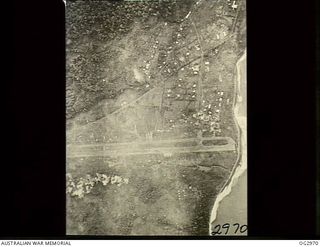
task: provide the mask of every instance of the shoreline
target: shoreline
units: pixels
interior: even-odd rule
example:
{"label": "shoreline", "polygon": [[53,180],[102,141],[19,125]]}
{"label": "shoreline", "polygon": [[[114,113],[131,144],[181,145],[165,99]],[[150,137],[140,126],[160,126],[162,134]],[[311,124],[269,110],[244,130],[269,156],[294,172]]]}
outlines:
{"label": "shoreline", "polygon": [[[219,206],[223,199],[231,193],[232,189],[237,183],[240,177],[247,169],[247,119],[246,115],[242,117],[239,113],[240,105],[244,103],[242,101],[243,97],[241,95],[245,92],[241,92],[241,85],[242,81],[240,65],[246,58],[246,49],[243,54],[237,62],[236,65],[236,82],[234,101],[234,117],[236,124],[238,132],[238,138],[239,142],[238,151],[238,155],[233,169],[229,178],[217,196],[212,209],[209,222],[209,235],[211,235],[212,229],[212,224],[217,218]],[[244,82],[246,85],[246,80]]]}

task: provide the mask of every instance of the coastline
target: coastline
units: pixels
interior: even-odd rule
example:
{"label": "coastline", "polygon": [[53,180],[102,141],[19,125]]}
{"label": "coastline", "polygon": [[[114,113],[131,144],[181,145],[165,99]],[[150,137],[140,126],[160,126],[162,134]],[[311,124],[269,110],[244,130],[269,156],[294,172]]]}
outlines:
{"label": "coastline", "polygon": [[[220,204],[232,192],[232,188],[237,184],[240,177],[244,174],[247,169],[247,128],[246,105],[246,97],[244,97],[246,93],[246,78],[242,78],[241,73],[241,66],[246,66],[246,49],[243,54],[236,64],[236,82],[234,101],[234,117],[236,124],[238,132],[238,138],[239,142],[238,151],[238,156],[233,169],[229,178],[220,192],[216,198],[215,202],[212,209],[209,222],[209,235],[211,235],[212,229],[212,223],[216,221]],[[241,108],[245,108],[245,113],[241,112]],[[246,67],[243,72],[246,73]],[[245,65],[242,64],[245,62]],[[245,98],[245,100],[242,99]],[[227,221],[224,222],[227,223]]]}

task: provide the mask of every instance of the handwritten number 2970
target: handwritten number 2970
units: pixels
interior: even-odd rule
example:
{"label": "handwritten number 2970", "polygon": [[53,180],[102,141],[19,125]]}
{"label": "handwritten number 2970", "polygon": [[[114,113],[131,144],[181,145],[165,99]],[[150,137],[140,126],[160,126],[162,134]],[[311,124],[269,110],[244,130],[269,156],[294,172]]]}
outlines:
{"label": "handwritten number 2970", "polygon": [[229,229],[231,232],[229,233],[234,234],[237,234],[238,232],[243,233],[247,231],[247,225],[241,225],[238,223],[233,224],[232,226],[228,223],[221,225],[220,224],[216,225],[211,233],[213,235],[218,235],[222,234],[227,235],[229,232]]}

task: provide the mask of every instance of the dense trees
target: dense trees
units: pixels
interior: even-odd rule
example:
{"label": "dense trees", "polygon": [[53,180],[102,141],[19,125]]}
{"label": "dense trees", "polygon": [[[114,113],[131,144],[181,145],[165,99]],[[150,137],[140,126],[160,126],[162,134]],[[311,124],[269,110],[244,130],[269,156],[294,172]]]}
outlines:
{"label": "dense trees", "polygon": [[[114,85],[110,85],[102,77],[103,72],[105,72],[105,66],[114,67],[110,65],[117,54],[108,54],[110,50],[102,48],[109,42],[131,30],[133,22],[136,20],[146,24],[149,18],[156,18],[170,22],[178,22],[181,16],[176,13],[186,14],[191,4],[194,0],[189,0],[184,3],[172,1],[131,2],[119,1],[115,2],[111,1],[69,1],[67,4],[66,19],[67,45],[67,73],[66,98],[67,118],[72,118],[79,112],[88,109],[99,100],[105,98],[116,98],[117,90]],[[114,79],[111,75],[107,75],[107,81]]]}

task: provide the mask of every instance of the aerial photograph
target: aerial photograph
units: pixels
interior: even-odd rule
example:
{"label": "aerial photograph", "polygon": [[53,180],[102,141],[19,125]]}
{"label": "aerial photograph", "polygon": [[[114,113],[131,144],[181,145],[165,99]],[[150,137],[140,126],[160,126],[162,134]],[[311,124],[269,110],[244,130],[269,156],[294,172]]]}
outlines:
{"label": "aerial photograph", "polygon": [[246,0],[124,0],[120,1],[102,0],[67,0],[65,9],[66,28],[66,209],[67,235],[132,236],[216,236],[247,235],[247,168],[246,27]]}

